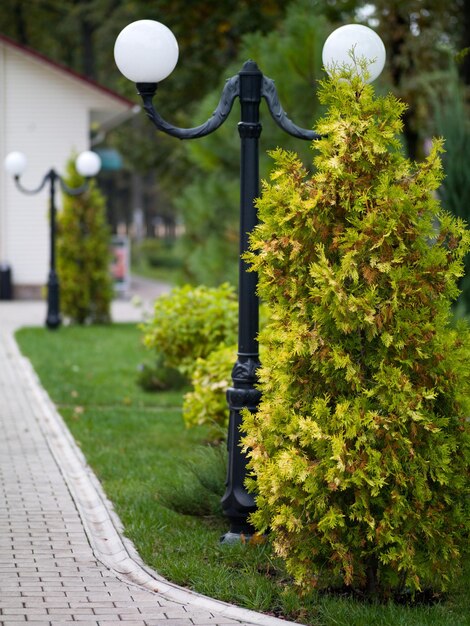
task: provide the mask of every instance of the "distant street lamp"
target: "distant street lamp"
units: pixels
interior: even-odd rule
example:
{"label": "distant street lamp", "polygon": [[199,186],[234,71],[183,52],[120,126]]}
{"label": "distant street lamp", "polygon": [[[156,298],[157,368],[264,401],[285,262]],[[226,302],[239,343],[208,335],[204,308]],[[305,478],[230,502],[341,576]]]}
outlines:
{"label": "distant street lamp", "polygon": [[[227,80],[218,105],[212,116],[204,123],[194,128],[178,128],[165,121],[154,108],[153,99],[159,83],[173,71],[178,59],[178,44],[172,32],[163,24],[150,20],[142,20],[132,23],[122,30],[116,41],[114,52],[116,64],[123,75],[135,83],[147,115],[158,129],[180,139],[194,139],[210,134],[222,125],[230,113],[235,98],[239,98],[241,106],[241,121],[237,124],[241,142],[240,179],[240,255],[248,250],[249,236],[258,221],[254,200],[259,196],[259,166],[258,143],[262,128],[258,118],[261,99],[265,99],[274,121],[287,133],[297,138],[310,141],[321,137],[314,132],[299,127],[289,119],[280,104],[274,81],[262,74],[255,62],[247,61],[238,74]],[[239,302],[238,357],[232,372],[233,386],[226,391],[230,412],[228,438],[228,473],[225,493],[222,499],[223,510],[230,522],[230,531],[224,535],[223,542],[239,540],[242,534],[249,536],[254,532],[247,518],[256,509],[254,497],[245,489],[246,459],[240,448],[241,411],[245,408],[256,412],[261,395],[257,387],[257,370],[260,364],[258,342],[259,312],[256,274],[248,272],[245,262],[239,258]],[[375,59],[383,67],[386,52],[380,39],[370,28],[354,25],[343,27],[344,46],[332,34],[327,42],[325,65],[349,61],[344,56],[353,46],[356,58],[364,56],[368,59]]]}
{"label": "distant street lamp", "polygon": [[13,176],[18,189],[24,193],[31,195],[39,193],[45,186],[48,181],[50,185],[50,266],[47,284],[47,307],[46,326],[50,329],[57,329],[61,323],[59,285],[59,281],[56,271],[56,247],[55,243],[56,233],[56,215],[55,190],[57,180],[63,192],[73,196],[81,194],[88,188],[89,178],[96,175],[101,167],[100,157],[93,151],[85,151],[78,156],[75,162],[75,166],[79,174],[87,179],[84,184],[77,188],[68,188],[63,179],[54,169],[50,169],[45,175],[39,187],[31,190],[25,188],[20,182],[20,177],[24,172],[27,166],[27,160],[24,154],[20,152],[12,152],[7,155],[4,164],[6,171]]}

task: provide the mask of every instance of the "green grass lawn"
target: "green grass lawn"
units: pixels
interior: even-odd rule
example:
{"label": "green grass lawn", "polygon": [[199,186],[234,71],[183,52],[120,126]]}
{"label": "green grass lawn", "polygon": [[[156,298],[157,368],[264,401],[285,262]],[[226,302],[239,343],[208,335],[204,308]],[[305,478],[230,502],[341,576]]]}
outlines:
{"label": "green grass lawn", "polygon": [[[271,553],[268,545],[221,546],[218,539],[227,529],[227,524],[220,514],[217,491],[223,490],[223,456],[220,450],[206,445],[207,432],[202,428],[187,430],[181,418],[182,393],[178,392],[145,393],[136,383],[138,365],[150,357],[140,342],[141,332],[133,325],[116,324],[111,326],[65,327],[54,333],[42,328],[23,329],[16,334],[20,348],[31,360],[42,381],[95,472],[123,522],[127,536],[131,538],[145,562],[170,580],[216,598],[256,610],[275,614],[313,626],[470,626],[470,567],[453,593],[440,603],[429,606],[372,605],[341,597],[314,594],[301,600],[297,598],[279,561]],[[210,478],[215,485],[202,487]]]}

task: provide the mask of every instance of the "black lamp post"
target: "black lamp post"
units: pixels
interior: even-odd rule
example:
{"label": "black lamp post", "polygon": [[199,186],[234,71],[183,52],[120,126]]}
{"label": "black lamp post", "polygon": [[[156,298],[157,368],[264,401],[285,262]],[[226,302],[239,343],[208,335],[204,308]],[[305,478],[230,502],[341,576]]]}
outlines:
{"label": "black lamp post", "polygon": [[[258,143],[262,128],[258,118],[261,99],[265,99],[276,123],[288,133],[301,139],[312,140],[319,137],[312,131],[298,127],[287,117],[280,104],[273,81],[264,76],[254,61],[247,61],[240,72],[226,83],[217,109],[206,123],[195,128],[185,129],[175,127],[163,120],[154,108],[152,101],[157,88],[157,83],[137,83],[137,88],[148,116],[159,130],[181,139],[190,139],[202,137],[216,130],[225,120],[230,112],[235,98],[239,98],[241,106],[241,121],[237,124],[241,143],[240,170],[240,255],[248,250],[249,236],[258,221],[254,201],[259,196],[259,164]],[[240,256],[239,267],[239,294],[238,357],[232,372],[233,386],[228,389],[227,398],[229,409],[228,456],[228,470],[226,490],[221,502],[224,512],[230,521],[230,530],[224,537],[224,541],[238,540],[241,534],[250,536],[254,531],[246,519],[255,509],[254,497],[245,489],[246,459],[240,448],[241,411],[245,408],[256,411],[260,398],[260,391],[256,388],[257,378],[256,371],[259,365],[258,331],[259,327],[259,310],[256,273],[248,272],[245,262]]]}
{"label": "black lamp post", "polygon": [[[210,134],[222,125],[230,113],[234,101],[238,96],[241,107],[241,117],[238,127],[241,143],[240,178],[240,256],[248,250],[249,236],[258,221],[254,200],[259,196],[259,166],[258,143],[262,128],[259,119],[260,104],[263,97],[275,122],[287,133],[297,138],[311,141],[320,137],[311,130],[300,128],[289,119],[280,104],[274,82],[262,74],[255,62],[247,61],[239,73],[226,82],[218,105],[212,116],[204,123],[194,128],[178,128],[165,121],[154,108],[153,99],[159,82],[168,76],[175,67],[178,56],[178,45],[171,31],[161,23],[149,20],[141,20],[128,25],[117,38],[114,53],[117,66],[126,77],[135,82],[147,115],[158,129],[180,139],[194,139]],[[242,534],[249,536],[254,532],[247,518],[255,509],[254,497],[245,489],[246,459],[240,448],[242,418],[241,411],[246,408],[253,412],[257,410],[261,395],[257,387],[257,369],[259,365],[258,333],[259,315],[256,273],[248,272],[244,259],[239,260],[239,302],[238,357],[232,372],[233,386],[228,389],[227,398],[230,412],[228,439],[228,471],[225,494],[222,499],[223,510],[230,522],[230,531],[224,535],[223,542],[239,540]]]}
{"label": "black lamp post", "polygon": [[71,188],[67,186],[63,179],[54,169],[50,169],[45,175],[40,185],[34,189],[27,189],[20,183],[20,177],[26,168],[26,158],[21,152],[12,152],[5,158],[5,169],[14,176],[15,183],[18,189],[25,194],[32,195],[39,193],[49,182],[50,198],[50,263],[47,284],[47,307],[46,326],[50,329],[56,329],[61,325],[59,280],[56,270],[56,215],[57,211],[55,197],[57,181],[63,192],[73,196],[83,193],[88,187],[90,177],[96,175],[102,166],[99,156],[95,153],[90,151],[85,151],[78,156],[75,164],[78,173],[87,179],[84,184],[77,188]]}

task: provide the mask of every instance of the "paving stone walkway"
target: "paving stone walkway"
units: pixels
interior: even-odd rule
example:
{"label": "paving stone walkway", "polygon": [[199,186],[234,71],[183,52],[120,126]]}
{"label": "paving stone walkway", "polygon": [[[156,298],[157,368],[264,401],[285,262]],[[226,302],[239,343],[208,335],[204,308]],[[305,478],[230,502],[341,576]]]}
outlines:
{"label": "paving stone walkway", "polygon": [[[145,566],[129,541],[123,538],[121,524],[80,452],[26,359],[21,355],[13,338],[13,329],[24,324],[42,324],[45,314],[44,303],[0,303],[0,625],[57,626],[78,622],[83,625],[101,625],[148,626],[165,624],[169,626],[201,626],[233,624],[258,624],[262,626],[279,626],[290,623],[200,596],[173,585]],[[141,314],[125,302],[114,304],[113,319],[134,321]]]}

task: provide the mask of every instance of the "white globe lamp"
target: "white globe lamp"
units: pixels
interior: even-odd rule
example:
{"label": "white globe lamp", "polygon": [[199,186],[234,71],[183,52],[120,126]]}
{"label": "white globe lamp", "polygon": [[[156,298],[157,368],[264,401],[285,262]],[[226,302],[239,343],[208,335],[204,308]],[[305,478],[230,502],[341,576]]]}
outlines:
{"label": "white globe lamp", "polygon": [[356,72],[360,72],[360,68],[355,64],[352,55],[359,60],[364,58],[369,63],[368,68],[369,75],[366,82],[371,82],[377,78],[384,68],[386,57],[385,47],[381,39],[375,31],[363,25],[355,24],[351,24],[340,27],[331,33],[324,44],[322,56],[323,64],[329,74],[333,68],[344,66],[349,67]]}
{"label": "white globe lamp", "polygon": [[75,162],[75,166],[77,171],[80,175],[88,178],[97,175],[101,168],[101,160],[99,156],[95,152],[91,151],[83,151],[77,158]]}
{"label": "white globe lamp", "polygon": [[11,175],[15,177],[21,176],[26,169],[27,165],[27,160],[25,155],[21,152],[16,151],[8,154],[4,161],[4,166],[6,171]]}
{"label": "white globe lamp", "polygon": [[177,41],[171,30],[160,22],[152,20],[139,20],[128,25],[121,31],[116,40],[114,50],[115,61],[118,68],[124,76],[135,83],[159,83],[171,73],[176,65],[179,53]]}

